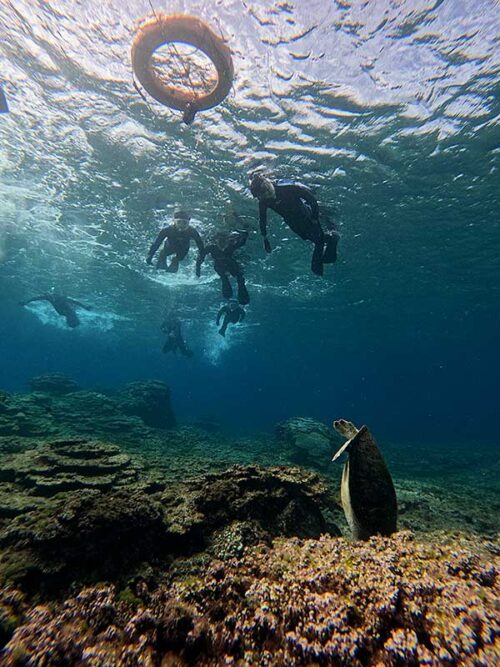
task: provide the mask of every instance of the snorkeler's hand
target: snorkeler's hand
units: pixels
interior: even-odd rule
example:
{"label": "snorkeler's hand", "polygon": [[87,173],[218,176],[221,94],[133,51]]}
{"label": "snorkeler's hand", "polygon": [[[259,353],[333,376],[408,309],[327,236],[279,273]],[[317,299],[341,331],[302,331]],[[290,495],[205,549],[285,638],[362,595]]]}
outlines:
{"label": "snorkeler's hand", "polygon": [[152,263],[152,258],[153,260],[152,256],[148,256],[146,259],[146,263],[149,265],[153,264]]}
{"label": "snorkeler's hand", "polygon": [[271,253],[272,250],[271,245],[267,237],[268,236],[264,237],[264,248],[266,252],[267,253]]}

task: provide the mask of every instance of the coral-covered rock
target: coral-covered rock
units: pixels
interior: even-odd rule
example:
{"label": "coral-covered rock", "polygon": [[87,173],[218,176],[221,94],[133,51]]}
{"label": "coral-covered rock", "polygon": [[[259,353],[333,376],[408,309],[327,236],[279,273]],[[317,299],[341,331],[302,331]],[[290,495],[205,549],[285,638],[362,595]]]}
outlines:
{"label": "coral-covered rock", "polygon": [[226,471],[219,473],[213,473],[191,480],[188,487],[176,486],[169,489],[162,495],[162,502],[172,531],[184,534],[189,532],[206,542],[210,542],[214,531],[231,529],[234,535],[235,521],[239,523],[235,540],[227,534],[225,539],[233,542],[230,551],[235,548],[234,542],[244,546],[255,543],[264,536],[268,539],[280,535],[293,535],[305,537],[318,537],[323,533],[340,534],[333,517],[337,518],[341,511],[331,493],[330,487],[316,474],[296,468],[278,467],[268,468],[256,466],[234,466]]}
{"label": "coral-covered rock", "polygon": [[152,427],[161,428],[173,428],[177,424],[171,407],[169,387],[164,382],[151,380],[143,382],[134,382],[127,385],[117,396],[118,403],[123,413],[140,417],[145,424]]}
{"label": "coral-covered rock", "polygon": [[334,430],[313,419],[305,417],[295,417],[280,423],[275,427],[275,435],[278,441],[289,449],[291,460],[297,464],[313,466],[325,470],[330,464],[332,456],[340,441]]}
{"label": "coral-covered rock", "polygon": [[[490,563],[457,545],[421,544],[405,533],[388,538],[372,538],[369,542],[355,544],[326,536],[318,540],[279,539],[272,547],[259,547],[249,551],[241,559],[214,563],[201,576],[178,579],[149,591],[143,582],[135,586],[135,596],[119,594],[111,587],[89,588],[62,602],[46,607],[35,607],[24,614],[3,655],[6,665],[14,665],[15,655],[44,664],[115,665],[196,665],[203,667],[230,664],[246,667],[258,665],[276,666],[335,665],[393,667],[397,665],[497,666],[500,630],[496,606],[500,591],[496,563]],[[494,571],[496,576],[482,579],[483,570]],[[450,571],[450,564],[464,563],[457,571]]]}
{"label": "coral-covered rock", "polygon": [[74,380],[62,373],[51,373],[33,377],[30,382],[30,387],[33,392],[41,392],[62,395],[69,393],[74,392],[79,390],[79,386]]}
{"label": "coral-covered rock", "polygon": [[136,465],[132,463],[130,457],[122,453],[119,447],[96,441],[76,439],[67,439],[47,443],[38,448],[4,458],[0,463],[0,480],[12,482],[30,490],[31,495],[52,496],[60,492],[86,488],[91,489],[107,490],[137,479],[138,470]]}
{"label": "coral-covered rock", "polygon": [[11,522],[0,534],[0,547],[2,551],[0,562],[0,577],[5,581],[12,581],[21,585],[30,591],[48,591],[60,589],[75,580],[86,581],[97,581],[103,578],[115,579],[125,572],[130,572],[136,564],[148,559],[153,560],[164,549],[165,537],[165,524],[160,506],[142,492],[130,490],[115,491],[105,494],[88,489],[57,498],[48,506],[18,517]]}
{"label": "coral-covered rock", "polygon": [[34,453],[28,452],[17,457],[22,463],[4,469],[12,478],[9,484],[23,486],[29,490],[28,500],[39,494],[43,502],[12,512],[13,519],[0,531],[0,579],[18,583],[30,590],[49,590],[64,587],[72,580],[91,582],[107,577],[116,580],[131,573],[139,562],[163,568],[173,557],[206,551],[221,558],[241,555],[248,546],[261,542],[270,543],[273,537],[281,535],[318,536],[324,532],[339,533],[332,519],[338,508],[327,487],[318,475],[295,469],[272,469],[238,466],[219,474],[211,474],[165,490],[146,481],[136,482],[138,471],[129,459],[112,446],[86,441],[58,441]]}

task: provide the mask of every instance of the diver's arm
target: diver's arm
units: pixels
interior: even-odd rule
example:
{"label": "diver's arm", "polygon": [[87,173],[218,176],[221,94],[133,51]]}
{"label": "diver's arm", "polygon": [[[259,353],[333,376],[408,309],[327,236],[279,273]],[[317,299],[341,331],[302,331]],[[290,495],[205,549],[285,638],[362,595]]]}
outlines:
{"label": "diver's arm", "polygon": [[311,209],[312,215],[313,220],[319,222],[319,209],[317,199],[307,187],[300,185],[295,185],[296,190],[299,197],[310,205]]}
{"label": "diver's arm", "polygon": [[239,322],[242,322],[245,318],[245,314],[246,314],[244,309],[241,309],[240,312]]}
{"label": "diver's arm", "polygon": [[267,237],[267,204],[263,201],[259,201],[259,219],[260,231],[264,241],[264,247],[266,252],[269,253],[271,252],[271,246],[269,241]]}
{"label": "diver's arm", "polygon": [[68,296],[67,301],[68,301],[72,304],[82,308],[89,311],[93,309],[89,306],[85,305],[78,301],[72,298],[69,298]]}
{"label": "diver's arm", "polygon": [[211,247],[209,246],[203,245],[203,247],[199,252],[196,262],[196,266],[195,271],[197,277],[200,277],[201,273],[201,267],[206,257],[211,251]]}
{"label": "diver's arm", "polygon": [[197,277],[200,277],[201,271],[201,266],[203,262],[206,255],[204,243],[200,235],[196,229],[192,228],[191,237],[195,242],[197,246],[198,250],[198,256],[196,261],[196,265],[195,272]]}
{"label": "diver's arm", "polygon": [[227,308],[224,306],[219,310],[216,321],[217,326],[219,326],[221,317],[222,317],[222,314],[226,312]]}
{"label": "diver's arm", "polygon": [[160,231],[156,239],[151,246],[146,260],[147,263],[150,264],[154,255],[160,246],[163,241],[168,237],[169,233],[169,226]]}

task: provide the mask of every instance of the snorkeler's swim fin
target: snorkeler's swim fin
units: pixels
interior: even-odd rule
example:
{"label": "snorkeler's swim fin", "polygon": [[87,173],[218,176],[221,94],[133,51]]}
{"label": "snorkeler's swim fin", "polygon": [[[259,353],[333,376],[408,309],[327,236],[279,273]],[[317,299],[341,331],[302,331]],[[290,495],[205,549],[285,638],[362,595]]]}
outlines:
{"label": "snorkeler's swim fin", "polygon": [[5,113],[9,112],[9,109],[6,98],[1,85],[0,86],[0,113]]}

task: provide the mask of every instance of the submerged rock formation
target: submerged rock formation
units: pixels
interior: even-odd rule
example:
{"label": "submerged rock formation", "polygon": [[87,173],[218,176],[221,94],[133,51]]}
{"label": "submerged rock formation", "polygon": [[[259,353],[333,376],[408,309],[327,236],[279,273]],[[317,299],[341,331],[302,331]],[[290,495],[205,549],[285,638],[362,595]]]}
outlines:
{"label": "submerged rock formation", "polygon": [[62,373],[55,372],[34,377],[31,379],[30,384],[31,391],[62,395],[73,392],[78,391],[79,387],[76,381]]}
{"label": "submerged rock formation", "polygon": [[30,438],[39,436],[50,437],[51,435],[72,436],[82,435],[96,437],[106,434],[120,433],[133,435],[139,439],[145,435],[148,428],[172,428],[176,423],[170,402],[170,391],[167,385],[158,381],[133,383],[116,393],[103,393],[79,390],[76,382],[59,374],[53,374],[34,378],[31,383],[35,391],[30,394],[8,394],[3,391],[0,395],[0,435]]}
{"label": "submerged rock formation", "polygon": [[130,457],[122,453],[119,447],[98,441],[75,439],[68,439],[46,443],[38,448],[4,458],[0,463],[0,480],[14,483],[29,491],[30,495],[51,496],[61,492],[82,489],[90,489],[107,490],[121,486],[137,479],[138,471],[137,466],[132,464]]}
{"label": "submerged rock formation", "polygon": [[144,423],[148,426],[159,428],[173,428],[177,424],[171,407],[170,396],[170,389],[166,384],[160,381],[151,380],[143,382],[134,382],[127,385],[124,389],[120,391],[117,397],[119,406],[125,415],[131,415],[140,417]]}
{"label": "submerged rock formation", "polygon": [[[115,447],[97,442],[76,440],[51,443],[39,449],[12,456],[0,473],[17,503],[11,510],[11,518],[0,531],[0,582],[16,582],[31,592],[61,590],[72,581],[91,582],[106,579],[117,581],[132,574],[136,567],[165,569],[174,557],[204,552],[225,558],[242,553],[249,546],[282,535],[317,537],[326,532],[339,534],[332,517],[340,511],[323,481],[315,474],[292,469],[237,466],[222,473],[211,474],[168,487],[141,474],[136,464]],[[8,506],[6,498],[2,495],[0,482],[0,500]]]}
{"label": "submerged rock formation", "polygon": [[332,430],[324,424],[308,417],[295,417],[280,423],[275,427],[275,435],[278,441],[289,449],[291,459],[295,464],[312,466],[321,470],[328,469],[334,451],[338,445],[339,439]]}

